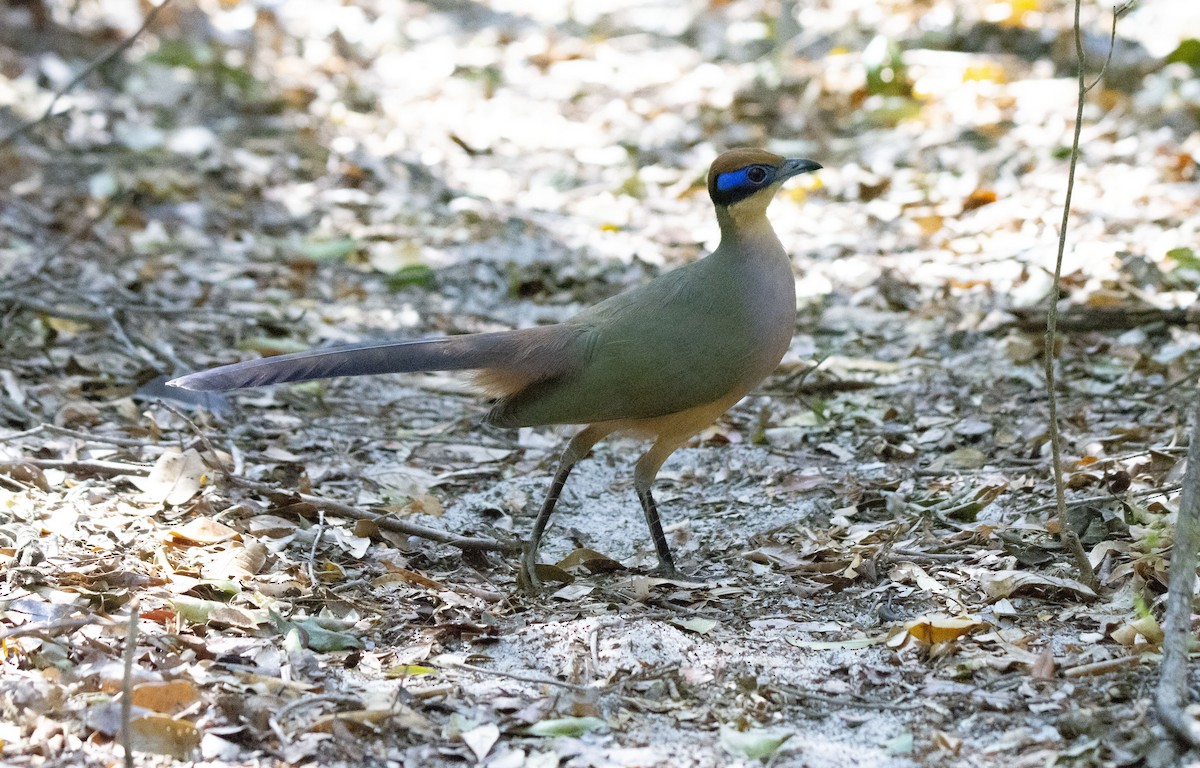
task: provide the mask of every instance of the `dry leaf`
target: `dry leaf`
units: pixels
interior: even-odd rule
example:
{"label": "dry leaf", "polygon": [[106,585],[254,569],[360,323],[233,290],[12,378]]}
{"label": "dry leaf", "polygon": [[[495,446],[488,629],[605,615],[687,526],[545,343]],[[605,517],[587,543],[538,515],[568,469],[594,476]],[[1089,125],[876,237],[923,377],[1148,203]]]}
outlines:
{"label": "dry leaf", "polygon": [[153,682],[140,684],[133,688],[131,700],[134,706],[142,707],[163,714],[174,714],[190,706],[199,699],[199,692],[195,684],[187,680],[177,680],[166,682]]}
{"label": "dry leaf", "polygon": [[193,751],[200,745],[201,735],[193,723],[158,714],[150,714],[132,720],[130,725],[132,745],[135,751],[168,755],[180,760],[189,760]]}
{"label": "dry leaf", "polygon": [[1010,596],[1020,591],[1053,591],[1064,590],[1092,600],[1098,596],[1090,587],[1074,579],[1055,577],[1027,571],[1005,570],[992,573],[985,573],[980,576],[981,585],[988,598],[992,600]]}
{"label": "dry leaf", "polygon": [[[980,619],[970,616],[948,617],[940,616],[920,617],[904,624],[904,633],[924,643],[931,644],[949,642],[979,629],[988,628],[988,624]],[[894,645],[894,636],[888,645]],[[900,635],[901,641],[904,635]]]}
{"label": "dry leaf", "polygon": [[238,531],[224,524],[209,518],[196,518],[182,526],[168,530],[169,540],[182,545],[208,545],[232,539],[239,535]]}
{"label": "dry leaf", "polygon": [[172,447],[160,456],[148,477],[125,476],[128,481],[143,492],[136,497],[138,502],[177,506],[191,499],[202,487],[207,469],[200,454],[192,448],[183,453]]}

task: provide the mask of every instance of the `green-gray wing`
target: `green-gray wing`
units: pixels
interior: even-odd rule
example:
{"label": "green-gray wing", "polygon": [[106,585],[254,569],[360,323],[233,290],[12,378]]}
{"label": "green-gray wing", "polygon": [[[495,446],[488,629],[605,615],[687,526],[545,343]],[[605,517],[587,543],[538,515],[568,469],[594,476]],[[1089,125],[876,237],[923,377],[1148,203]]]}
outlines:
{"label": "green-gray wing", "polygon": [[743,383],[754,342],[748,307],[740,306],[738,290],[702,291],[705,274],[695,268],[699,263],[666,274],[641,288],[613,297],[566,322],[585,329],[575,337],[577,359],[584,361],[576,371],[537,383],[499,403],[489,416],[489,421],[504,426],[527,426],[555,423],[590,423],[600,421],[661,416],[719,400]]}

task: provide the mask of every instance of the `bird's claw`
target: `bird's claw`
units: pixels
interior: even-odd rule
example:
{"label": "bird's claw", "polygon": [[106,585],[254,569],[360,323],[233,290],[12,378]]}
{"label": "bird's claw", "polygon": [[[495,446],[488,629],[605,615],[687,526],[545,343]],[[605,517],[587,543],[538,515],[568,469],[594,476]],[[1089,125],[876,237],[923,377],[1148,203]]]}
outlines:
{"label": "bird's claw", "polygon": [[518,585],[521,590],[531,595],[537,595],[541,589],[541,584],[536,572],[537,566],[537,560],[536,551],[531,545],[527,545],[523,553],[517,575]]}

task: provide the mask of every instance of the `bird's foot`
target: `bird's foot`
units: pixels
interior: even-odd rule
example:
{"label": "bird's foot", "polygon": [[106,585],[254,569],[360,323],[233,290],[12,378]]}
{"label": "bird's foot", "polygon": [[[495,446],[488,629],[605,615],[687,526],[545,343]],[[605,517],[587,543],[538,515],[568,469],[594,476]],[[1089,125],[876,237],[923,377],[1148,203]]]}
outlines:
{"label": "bird's foot", "polygon": [[518,586],[520,590],[534,596],[541,591],[541,584],[536,572],[537,566],[537,555],[536,548],[531,545],[527,544],[522,555],[521,561],[517,576]]}
{"label": "bird's foot", "polygon": [[669,579],[677,579],[681,577],[673,562],[669,561],[660,560],[658,565],[653,569],[652,574],[657,577]]}

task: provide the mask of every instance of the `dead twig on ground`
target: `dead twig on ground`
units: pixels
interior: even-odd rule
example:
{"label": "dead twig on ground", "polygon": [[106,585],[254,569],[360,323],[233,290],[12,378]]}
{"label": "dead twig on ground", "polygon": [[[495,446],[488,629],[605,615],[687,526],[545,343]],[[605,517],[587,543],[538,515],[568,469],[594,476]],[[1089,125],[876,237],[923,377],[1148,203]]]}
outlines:
{"label": "dead twig on ground", "polygon": [[[1057,329],[1067,331],[1083,331],[1126,330],[1155,323],[1170,325],[1193,324],[1200,320],[1200,310],[1191,307],[1184,309],[1163,309],[1151,307],[1125,307],[1109,308],[1075,307],[1057,317]],[[1045,331],[1047,326],[1047,310],[1035,308],[1013,308],[1006,310],[1016,318],[1011,325],[1023,331]]]}
{"label": "dead twig on ground", "polygon": [[1141,660],[1140,656],[1132,655],[1069,667],[1062,670],[1061,674],[1065,678],[1075,678],[1095,676],[1114,672],[1137,665]]}
{"label": "dead twig on ground", "polygon": [[0,631],[0,641],[21,637],[28,637],[35,636],[49,638],[62,634],[72,632],[85,626],[97,623],[107,623],[107,621],[96,616],[84,616],[53,621],[40,622],[22,625],[8,630]]}
{"label": "dead twig on ground", "polygon": [[809,690],[803,690],[792,686],[776,684],[772,686],[778,690],[793,696],[802,701],[810,701],[850,708],[862,707],[876,709],[894,711],[910,711],[920,708],[919,703],[905,704],[889,702],[876,701],[859,697],[837,696],[822,694]]}
{"label": "dead twig on ground", "polygon": [[466,537],[372,512],[333,500],[314,495],[283,490],[267,484],[228,474],[229,481],[235,485],[267,495],[278,495],[295,497],[323,511],[345,518],[369,521],[384,529],[450,545],[465,550],[513,553],[522,551],[522,544],[518,542],[505,542],[479,537]]}
{"label": "dead twig on ground", "polygon": [[46,432],[72,437],[85,441],[125,447],[134,447],[143,448],[158,445],[158,441],[147,439],[125,438],[110,436],[103,436],[46,423],[42,423],[36,427],[12,434],[0,436],[0,443],[4,443]]}
{"label": "dead twig on ground", "polygon": [[[1179,483],[1152,489],[1147,489],[1119,494],[1112,494],[1092,496],[1064,501],[1067,508],[1075,508],[1112,501],[1122,502],[1129,498],[1136,498],[1170,494],[1180,490],[1183,486]],[[1058,502],[1050,502],[1026,510],[1025,514],[1033,515],[1056,509]]]}
{"label": "dead twig on ground", "polygon": [[312,545],[309,551],[305,565],[310,584],[314,588],[319,587],[319,583],[315,574],[315,562],[321,539],[326,527],[324,510],[319,510],[318,515],[318,520],[313,537]]}
{"label": "dead twig on ground", "polygon": [[548,678],[489,669],[465,663],[455,662],[438,661],[437,663],[448,668],[457,669],[501,677],[533,684],[559,687],[578,692],[584,692],[591,690],[587,687]]}
{"label": "dead twig on ground", "polygon": [[99,460],[85,461],[56,460],[51,459],[28,459],[22,462],[43,469],[59,469],[69,472],[83,474],[92,474],[108,476],[128,475],[139,476],[148,476],[152,468],[147,466]]}

